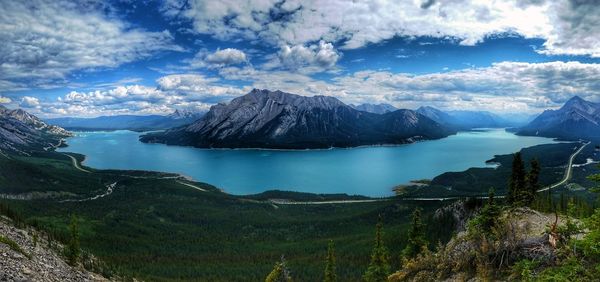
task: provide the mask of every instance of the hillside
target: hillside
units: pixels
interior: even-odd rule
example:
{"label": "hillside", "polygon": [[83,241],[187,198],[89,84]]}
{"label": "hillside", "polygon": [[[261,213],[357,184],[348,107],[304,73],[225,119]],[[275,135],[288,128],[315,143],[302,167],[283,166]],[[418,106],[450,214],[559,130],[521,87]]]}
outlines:
{"label": "hillside", "polygon": [[300,149],[311,148],[348,147],[363,145],[411,143],[418,140],[443,138],[454,132],[428,118],[410,110],[399,110],[381,115],[357,110],[332,97],[322,96],[307,97],[276,91],[255,89],[246,95],[233,99],[229,104],[220,104],[213,106],[205,116],[191,125],[169,130],[163,133],[151,133],[141,137],[142,142],[192,146],[207,148],[246,148],[251,147]]}
{"label": "hillside", "polygon": [[559,110],[546,110],[527,125],[519,129],[517,134],[560,138],[574,140],[583,139],[600,140],[600,104],[587,101],[577,96],[568,100]]}
{"label": "hillside", "polygon": [[47,236],[31,228],[18,228],[14,226],[9,218],[0,216],[0,258],[0,281],[109,281],[98,274],[89,272],[79,267],[73,267],[67,264],[63,257],[57,253],[57,250],[62,250],[63,246],[53,241],[53,248],[48,248]]}
{"label": "hillside", "polygon": [[71,133],[57,126],[47,124],[40,119],[20,109],[10,110],[0,105],[0,141],[0,153],[15,152],[26,154],[33,150],[50,150],[61,145],[64,138],[71,136]]}

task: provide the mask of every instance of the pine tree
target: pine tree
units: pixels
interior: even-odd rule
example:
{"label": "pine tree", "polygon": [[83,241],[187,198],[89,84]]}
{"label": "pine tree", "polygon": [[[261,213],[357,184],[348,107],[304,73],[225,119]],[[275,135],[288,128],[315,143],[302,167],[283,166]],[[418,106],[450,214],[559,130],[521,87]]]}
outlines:
{"label": "pine tree", "polygon": [[479,231],[488,236],[492,235],[494,227],[496,226],[499,217],[501,213],[500,207],[495,203],[495,189],[491,188],[488,194],[488,200],[485,206],[481,210],[480,214],[473,220],[471,224]]}
{"label": "pine tree", "polygon": [[525,166],[522,159],[520,151],[513,155],[512,170],[509,186],[508,202],[512,205],[522,205],[522,198],[526,185],[526,175]]}
{"label": "pine tree", "polygon": [[532,159],[530,163],[531,167],[528,173],[526,178],[527,182],[527,189],[523,191],[522,204],[526,205],[528,206],[532,204],[535,199],[536,194],[538,189],[540,189],[539,181],[539,177],[541,170],[540,164],[536,159]]}
{"label": "pine tree", "polygon": [[390,273],[390,269],[388,252],[383,242],[383,225],[381,215],[376,226],[376,230],[375,243],[371,256],[371,261],[369,266],[366,272],[363,277],[365,281],[370,282],[381,282],[386,281]]}
{"label": "pine tree", "polygon": [[413,212],[412,217],[412,221],[411,226],[408,233],[408,240],[407,245],[402,252],[402,256],[405,258],[412,258],[416,256],[420,253],[427,248],[427,241],[425,238],[425,229],[422,223],[421,218],[421,210],[417,207]]}
{"label": "pine tree", "polygon": [[325,273],[324,278],[324,282],[333,282],[337,281],[336,269],[335,260],[335,255],[334,244],[332,240],[330,240],[328,246],[327,256],[326,261]]}
{"label": "pine tree", "polygon": [[285,261],[285,258],[282,256],[280,261],[276,263],[273,269],[268,275],[265,280],[265,282],[290,282],[292,281],[291,274],[289,270]]}
{"label": "pine tree", "polygon": [[69,227],[70,231],[70,238],[65,250],[65,254],[70,265],[76,265],[79,259],[80,255],[80,249],[79,234],[78,221],[76,216],[72,214]]}

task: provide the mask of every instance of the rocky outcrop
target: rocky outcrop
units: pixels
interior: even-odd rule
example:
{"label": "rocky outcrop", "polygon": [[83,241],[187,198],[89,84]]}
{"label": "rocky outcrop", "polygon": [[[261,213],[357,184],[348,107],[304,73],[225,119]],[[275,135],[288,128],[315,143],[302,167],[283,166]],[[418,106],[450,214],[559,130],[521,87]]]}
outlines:
{"label": "rocky outcrop", "polygon": [[[500,281],[509,280],[506,273],[515,262],[525,259],[535,261],[542,267],[553,267],[559,250],[551,244],[548,227],[556,223],[557,226],[564,226],[566,222],[550,214],[544,214],[529,208],[512,208],[503,211],[497,219],[492,235],[483,235],[482,230],[471,228],[458,232],[448,243],[439,247],[435,253],[426,250],[415,258],[405,261],[401,270],[389,276],[389,281],[489,281],[475,275],[494,272]],[[466,215],[463,204],[455,204],[447,208],[462,219]]]}
{"label": "rocky outcrop", "polygon": [[51,150],[62,144],[62,139],[71,135],[71,133],[58,126],[50,125],[46,123],[37,117],[26,112],[20,109],[10,110],[0,105],[0,151],[7,152],[13,152],[25,154],[28,152],[36,150]]}
{"label": "rocky outcrop", "polygon": [[142,136],[140,141],[211,148],[288,148],[293,149],[343,147],[377,144],[397,144],[413,142],[417,140],[441,138],[453,133],[434,121],[411,110],[399,110],[381,115],[357,110],[332,97],[324,96],[307,97],[276,91],[254,89],[249,94],[233,99],[229,104],[220,104],[213,106],[205,116],[191,125],[169,130],[163,133],[153,133]]}
{"label": "rocky outcrop", "polygon": [[[55,250],[47,248],[47,242],[43,235],[38,238],[36,244],[34,241],[34,229],[20,229],[12,226],[7,218],[0,217],[0,236],[8,239],[16,244],[18,250],[5,243],[0,242],[0,281],[109,281],[98,274],[92,273],[77,267],[71,267],[57,254]],[[59,250],[63,246],[57,246]]]}

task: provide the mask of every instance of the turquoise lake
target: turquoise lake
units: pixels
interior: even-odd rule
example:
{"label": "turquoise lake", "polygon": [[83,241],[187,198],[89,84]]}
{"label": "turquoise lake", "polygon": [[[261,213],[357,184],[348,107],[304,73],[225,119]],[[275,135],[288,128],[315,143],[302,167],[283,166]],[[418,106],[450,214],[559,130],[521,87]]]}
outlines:
{"label": "turquoise lake", "polygon": [[85,166],[101,169],[125,169],[148,170],[181,173],[201,182],[205,182],[216,186],[231,194],[252,194],[274,189],[319,193],[345,193],[379,197],[393,195],[392,188],[397,185],[407,183],[412,180],[429,179],[446,171],[461,171],[471,167],[486,167],[485,161],[491,159],[494,155],[511,153],[525,147],[555,142],[548,138],[516,136],[501,129],[464,132],[442,139],[398,146],[364,147],[345,149],[286,151],[276,150],[236,149],[201,149],[189,147],[169,146],[161,144],[147,144],[137,141],[140,133],[129,131],[99,132],[80,132],[67,140],[69,147],[58,150],[64,152],[74,152],[86,155]]}

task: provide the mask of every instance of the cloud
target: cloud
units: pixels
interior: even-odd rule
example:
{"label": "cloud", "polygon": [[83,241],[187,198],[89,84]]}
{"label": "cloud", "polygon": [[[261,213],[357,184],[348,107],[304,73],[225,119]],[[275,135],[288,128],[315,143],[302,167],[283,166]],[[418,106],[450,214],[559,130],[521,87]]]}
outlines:
{"label": "cloud", "polygon": [[218,50],[213,53],[206,56],[206,62],[215,65],[232,65],[241,64],[247,62],[246,54],[242,51],[237,49],[231,48],[227,48],[222,50]]}
{"label": "cloud", "polygon": [[167,31],[151,32],[136,28],[116,17],[110,15],[93,2],[82,2],[39,0],[30,1],[0,1],[0,41],[0,56],[2,60],[0,67],[0,78],[14,85],[0,83],[1,90],[11,90],[36,87],[41,88],[67,84],[68,75],[76,70],[117,67],[122,64],[145,58],[162,51],[182,51],[183,49],[173,43],[173,36]]}
{"label": "cloud", "polygon": [[12,100],[10,98],[6,97],[0,95],[0,104],[7,104],[12,102]]}
{"label": "cloud", "polygon": [[449,39],[463,45],[475,45],[490,36],[506,34],[518,34],[527,38],[540,38],[546,40],[542,52],[549,54],[562,54],[600,56],[600,32],[597,26],[600,15],[600,6],[596,0],[516,1],[509,0],[491,1],[347,1],[343,0],[311,1],[250,0],[246,1],[166,0],[163,9],[164,15],[190,21],[196,33],[209,34],[220,40],[235,40],[240,38],[256,42],[265,42],[276,47],[282,43],[293,46],[304,45],[323,40],[327,42],[343,43],[343,48],[352,49],[362,47],[370,43],[377,43],[397,36],[410,37],[429,37]]}
{"label": "cloud", "polygon": [[255,88],[278,89],[307,96],[318,95],[325,95],[337,97],[347,103],[390,103],[402,108],[416,108],[423,105],[430,105],[445,109],[463,109],[486,110],[501,112],[536,112],[546,108],[559,106],[572,96],[578,95],[591,100],[598,101],[600,97],[597,92],[600,87],[600,64],[589,64],[577,62],[556,62],[542,63],[500,62],[488,67],[446,71],[438,73],[417,75],[368,70],[356,72],[350,75],[338,76],[329,81],[315,79],[305,74],[280,71],[271,72],[249,68],[225,68],[220,73],[225,79],[246,80]]}
{"label": "cloud", "polygon": [[[86,117],[104,115],[131,114],[139,114],[143,115],[152,114],[168,114],[177,109],[186,109],[200,111],[206,111],[213,104],[233,98],[249,91],[249,89],[216,84],[217,80],[198,74],[178,74],[165,76],[158,79],[156,86],[133,85],[118,86],[107,90],[98,90],[86,92],[72,91],[54,101],[48,101],[40,102],[34,98],[39,104],[33,112],[46,116],[82,116]],[[31,97],[24,97],[22,103],[29,102]]]}
{"label": "cloud", "polygon": [[20,107],[27,108],[37,108],[40,106],[40,102],[38,98],[28,96],[24,96],[21,101],[19,105]]}
{"label": "cloud", "polygon": [[233,48],[228,48],[224,49],[218,49],[212,53],[205,49],[198,52],[192,60],[183,61],[189,65],[189,67],[183,67],[182,69],[215,68],[220,68],[228,66],[237,65],[248,64],[249,62],[248,57],[244,51]]}
{"label": "cloud", "polygon": [[330,69],[334,67],[342,55],[334,48],[333,44],[320,41],[318,45],[314,44],[306,46],[302,45],[298,45],[292,46],[284,45],[280,50],[276,56],[271,56],[271,60],[266,63],[264,67],[268,69],[279,68],[296,71],[298,70],[302,70],[306,72],[315,72]]}
{"label": "cloud", "polygon": [[[34,109],[44,115],[91,116],[113,114],[167,114],[178,108],[205,110],[213,105],[247,93],[253,88],[280,90],[307,96],[320,95],[333,96],[347,103],[390,103],[397,107],[414,109],[425,104],[448,110],[459,109],[488,110],[498,112],[537,112],[547,108],[556,108],[575,95],[600,103],[600,97],[597,92],[600,87],[600,64],[555,61],[544,63],[500,62],[487,67],[473,68],[418,75],[378,70],[359,71],[348,75],[339,75],[328,80],[317,79],[306,73],[284,70],[271,70],[257,69],[250,66],[231,66],[218,69],[219,77],[209,77],[195,73],[166,75],[156,80],[156,86],[128,85],[105,90],[85,92],[73,91],[55,101],[39,101],[40,105]],[[225,79],[245,82],[242,86],[224,84]]]}
{"label": "cloud", "polygon": [[214,78],[206,78],[205,76],[197,74],[175,74],[162,77],[157,80],[158,85],[157,89],[173,95],[183,95],[189,100],[203,101],[205,102],[209,101],[218,102],[232,98],[246,93],[242,88],[237,87],[214,84],[219,80]]}
{"label": "cloud", "polygon": [[590,55],[593,57],[600,57],[600,28],[597,27],[600,22],[600,2],[595,0],[582,0],[578,1],[557,1],[552,4],[554,13],[550,14],[553,24],[552,32],[547,36],[547,40],[544,44],[545,49],[539,52],[550,55],[566,54],[573,55]]}

